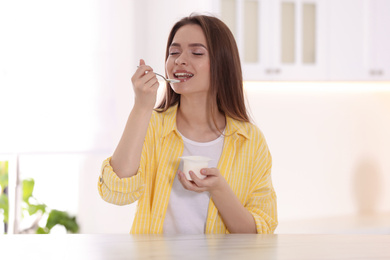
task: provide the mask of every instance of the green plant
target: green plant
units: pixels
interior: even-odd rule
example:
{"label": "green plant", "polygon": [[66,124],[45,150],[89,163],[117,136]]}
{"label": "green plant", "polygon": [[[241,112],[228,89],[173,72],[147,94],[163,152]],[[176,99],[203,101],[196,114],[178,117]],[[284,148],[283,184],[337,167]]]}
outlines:
{"label": "green plant", "polygon": [[[36,219],[30,227],[20,231],[20,233],[28,233],[49,234],[51,229],[56,225],[60,225],[64,226],[68,233],[78,233],[79,227],[75,216],[70,216],[67,212],[54,209],[50,209],[44,204],[39,202],[33,195],[35,183],[34,179],[30,178],[22,181],[22,215],[27,215],[32,216]],[[5,225],[9,224],[8,223],[8,197],[5,195],[3,199],[3,194],[6,195],[7,194],[2,193],[0,199],[0,209],[3,209],[4,219]],[[8,186],[8,163],[6,169],[3,174],[2,162],[0,162],[0,184],[2,188]],[[45,226],[40,226],[41,219],[46,215],[47,219]],[[4,178],[7,181],[3,181]]]}
{"label": "green plant", "polygon": [[2,213],[4,218],[4,232],[7,233],[8,225],[9,210],[8,191],[8,161],[0,161],[0,213]]}

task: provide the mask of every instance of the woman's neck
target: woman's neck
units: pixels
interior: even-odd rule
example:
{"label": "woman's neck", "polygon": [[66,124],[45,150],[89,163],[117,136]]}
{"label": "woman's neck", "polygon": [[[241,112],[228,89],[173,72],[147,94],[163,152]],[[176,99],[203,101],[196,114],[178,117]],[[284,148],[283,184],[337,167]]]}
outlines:
{"label": "woman's neck", "polygon": [[187,99],[181,96],[180,105],[177,112],[177,117],[176,121],[178,130],[186,137],[192,140],[202,142],[206,142],[214,140],[219,137],[222,131],[224,130],[226,122],[225,121],[225,116],[216,109],[214,112],[215,124],[211,113],[208,109],[206,99],[204,98],[197,100],[191,99]]}

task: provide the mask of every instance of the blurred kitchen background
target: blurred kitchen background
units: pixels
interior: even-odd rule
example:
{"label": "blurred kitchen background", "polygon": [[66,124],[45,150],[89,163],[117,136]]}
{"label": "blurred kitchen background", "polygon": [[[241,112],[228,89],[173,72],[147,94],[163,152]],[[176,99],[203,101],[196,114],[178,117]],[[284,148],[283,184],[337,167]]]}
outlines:
{"label": "blurred kitchen background", "polygon": [[[20,186],[16,187],[18,173],[20,182],[25,179],[34,178],[34,197],[51,209],[57,209],[77,218],[80,233],[129,233],[137,204],[125,206],[110,205],[99,198],[97,184],[102,161],[112,154],[118,142],[133,104],[133,93],[130,79],[141,57],[158,72],[164,73],[164,60],[167,36],[172,26],[177,20],[194,12],[213,14],[224,20],[234,32],[241,54],[248,104],[254,121],[264,133],[273,157],[273,182],[278,198],[279,226],[275,233],[363,233],[390,234],[390,0],[163,0],[63,0],[10,1],[0,0],[0,161],[8,161],[9,233],[18,233],[33,222],[18,209],[22,198]],[[53,233],[66,232],[64,228],[53,228]],[[5,231],[1,224],[0,233]]]}

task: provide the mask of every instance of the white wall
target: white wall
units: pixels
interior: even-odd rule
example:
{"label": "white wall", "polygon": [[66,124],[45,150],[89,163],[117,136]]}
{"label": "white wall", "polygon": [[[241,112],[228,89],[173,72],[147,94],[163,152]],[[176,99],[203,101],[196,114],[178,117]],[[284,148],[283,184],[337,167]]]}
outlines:
{"label": "white wall", "polygon": [[0,1],[0,80],[2,101],[0,105],[0,115],[6,127],[2,127],[0,138],[0,152],[15,152],[62,151],[87,150],[92,146],[94,136],[88,134],[93,129],[98,129],[98,119],[94,114],[99,105],[97,101],[99,93],[96,88],[98,80],[96,76],[96,54],[97,50],[96,7],[89,1],[22,1]]}
{"label": "white wall", "polygon": [[167,40],[171,27],[180,19],[193,13],[213,13],[209,11],[215,9],[213,6],[216,1],[202,0],[195,1],[189,0],[172,0],[168,1],[152,0],[145,0],[143,1],[134,1],[134,20],[135,30],[134,41],[136,45],[135,52],[135,58],[137,61],[142,57],[146,62],[146,63],[153,67],[155,71],[162,72],[159,74],[165,74],[165,53]]}
{"label": "white wall", "polygon": [[[390,192],[387,188],[390,184],[390,83],[334,83],[289,82],[285,83],[246,83],[248,98],[255,120],[266,136],[273,158],[273,178],[276,191],[278,195],[279,216],[281,223],[297,220],[313,220],[326,217],[349,216],[357,214],[369,214],[381,212],[390,212]],[[285,232],[282,224],[277,232]]]}

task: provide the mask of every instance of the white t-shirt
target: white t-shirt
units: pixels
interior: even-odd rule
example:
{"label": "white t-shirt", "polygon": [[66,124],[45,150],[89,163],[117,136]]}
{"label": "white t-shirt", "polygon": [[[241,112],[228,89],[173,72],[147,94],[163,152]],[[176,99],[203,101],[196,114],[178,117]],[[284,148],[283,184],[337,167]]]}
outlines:
{"label": "white t-shirt", "polygon": [[[210,194],[206,192],[199,193],[186,190],[179,181],[176,173],[171,192],[163,227],[163,233],[171,235],[180,234],[203,234],[205,230]],[[188,139],[181,135],[184,142],[184,147],[183,156],[192,156],[199,155],[208,157],[212,159],[209,163],[209,168],[216,167],[222,152],[224,137],[223,135],[212,141],[203,143],[193,141]],[[182,169],[182,160],[179,166],[180,171]]]}

